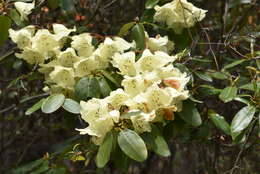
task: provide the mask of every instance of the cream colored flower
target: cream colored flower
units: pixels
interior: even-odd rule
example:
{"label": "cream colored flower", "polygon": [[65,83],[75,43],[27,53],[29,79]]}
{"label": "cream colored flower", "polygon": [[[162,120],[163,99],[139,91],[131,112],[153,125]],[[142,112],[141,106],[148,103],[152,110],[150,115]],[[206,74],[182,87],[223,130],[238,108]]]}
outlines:
{"label": "cream colored flower", "polygon": [[82,101],[80,102],[81,110],[81,116],[83,120],[89,123],[94,121],[102,117],[108,113],[109,112],[108,108],[108,104],[105,100],[93,98],[93,99],[86,101],[88,102]]}
{"label": "cream colored flower", "polygon": [[68,68],[60,66],[55,66],[53,71],[49,74],[49,76],[52,81],[53,82],[60,86],[64,88],[73,88],[75,84],[74,76],[74,72],[72,68]]}
{"label": "cream colored flower", "polygon": [[87,134],[93,136],[100,137],[98,138],[103,138],[106,134],[108,132],[113,128],[114,124],[112,119],[108,117],[102,117],[104,118],[100,118],[92,122],[90,122],[88,127],[84,129],[75,129],[81,132],[79,133],[82,134]]}
{"label": "cream colored flower", "polygon": [[173,28],[176,33],[181,33],[183,28],[189,28],[195,25],[195,23],[200,21],[205,17],[207,10],[204,10],[196,7],[191,3],[187,2],[187,0],[174,0],[171,2],[167,3],[164,5],[160,7],[161,6],[155,6],[156,13],[155,13],[154,17],[155,21],[159,22],[163,22],[167,24],[169,28]]}
{"label": "cream colored flower", "polygon": [[190,79],[186,74],[187,73],[184,73],[179,76],[174,76],[167,78],[163,79],[164,84],[167,86],[174,88],[179,91],[180,91],[184,90],[185,86],[186,86]]}
{"label": "cream colored flower", "polygon": [[17,53],[14,55],[18,58],[25,60],[27,63],[32,64],[40,64],[44,62],[44,57],[38,52],[30,48],[26,48],[28,47],[24,48],[24,49],[21,54]]}
{"label": "cream colored flower", "polygon": [[42,30],[38,30],[35,35],[32,39],[32,48],[39,52],[47,59],[51,57],[57,53],[58,51],[59,53],[60,46],[59,42],[56,39],[54,35],[49,32],[49,31],[45,29],[40,29]]}
{"label": "cream colored flower", "polygon": [[96,60],[94,56],[89,56],[91,57],[85,58],[79,61],[74,64],[75,74],[75,76],[79,77],[83,77],[87,75],[91,74],[91,72],[97,69],[98,69],[99,65],[97,64],[100,62],[96,61]]}
{"label": "cream colored flower", "polygon": [[119,110],[122,105],[125,105],[125,101],[128,100],[129,96],[128,94],[123,91],[123,90],[119,88],[119,89],[116,90],[111,92],[109,96],[105,98],[105,99],[110,106],[111,107],[114,109]]}
{"label": "cream colored flower", "polygon": [[162,79],[174,76],[180,76],[182,74],[180,70],[177,68],[176,68],[171,64],[168,65],[163,67],[160,67],[162,68],[156,70],[157,75]]}
{"label": "cream colored flower", "polygon": [[117,53],[113,56],[113,60],[112,62],[113,66],[119,69],[120,70],[120,74],[125,75],[131,76],[135,76],[137,72],[136,73],[135,58],[135,53],[133,52],[128,52],[121,54]]}
{"label": "cream colored flower", "polygon": [[80,62],[80,59],[76,54],[75,50],[72,48],[68,48],[64,51],[59,53],[58,57],[57,55],[57,60],[58,60],[61,66],[68,67],[73,67],[74,63],[78,62],[79,60]]}
{"label": "cream colored flower", "polygon": [[31,47],[32,44],[31,39],[35,31],[35,27],[33,26],[28,26],[24,28],[17,31],[13,30],[14,29],[9,29],[9,35],[13,42],[17,44],[18,48],[22,49],[26,47]]}
{"label": "cream colored flower", "polygon": [[118,37],[111,38],[107,37],[104,41],[103,43],[99,44],[98,48],[95,50],[94,55],[96,55],[99,59],[104,64],[103,67],[105,68],[107,67],[109,62],[112,58],[115,53],[122,53],[126,50],[130,49],[132,46],[133,45],[129,43],[123,39]]}
{"label": "cream colored flower", "polygon": [[168,39],[168,36],[160,37],[162,36],[158,35],[154,38],[148,36],[148,33],[146,39],[146,44],[149,50],[153,52],[157,51],[161,51],[167,53],[169,53],[173,51],[174,47],[174,43]]}
{"label": "cream colored flower", "polygon": [[115,47],[117,51],[122,53],[123,52],[126,50],[128,50],[132,47],[134,47],[134,44],[132,43],[130,43],[119,37],[114,37],[113,39],[114,43],[113,41],[113,46]]}
{"label": "cream colored flower", "polygon": [[82,34],[73,36],[72,39],[72,40],[71,44],[72,48],[76,49],[79,56],[84,57],[88,57],[92,55],[94,50],[94,46],[92,44],[92,36],[88,33],[84,33]]}
{"label": "cream colored flower", "polygon": [[163,108],[169,106],[170,106],[172,100],[170,96],[168,91],[164,89],[160,88],[159,88],[157,84],[155,84],[153,85],[147,89],[147,91],[144,95],[144,96],[148,102],[147,105],[150,111],[160,109],[158,108]]}
{"label": "cream colored flower", "polygon": [[145,91],[146,90],[145,86],[145,82],[143,77],[140,75],[132,77],[128,76],[124,76],[124,78],[122,82],[122,86],[124,87],[124,91],[128,94],[132,96],[135,96],[140,93]]}
{"label": "cream colored flower", "polygon": [[146,72],[142,74],[142,76],[144,80],[144,85],[146,89],[152,85],[154,84],[158,84],[161,83],[161,79],[160,78],[156,72],[157,71],[152,71],[150,72]]}
{"label": "cream colored flower", "polygon": [[113,127],[114,123],[118,123],[120,114],[118,110],[111,110],[108,108],[109,106],[105,99],[97,99],[93,98],[87,102],[82,101],[80,102],[81,108],[81,115],[82,119],[86,121],[89,125],[87,128],[83,129],[78,129],[81,133],[82,134],[88,134],[96,137],[102,139],[105,137],[106,133],[110,131]]}
{"label": "cream colored flower", "polygon": [[27,15],[28,17],[29,13],[30,15],[33,8],[34,10],[35,4],[34,0],[32,3],[16,2],[14,3],[15,7],[20,14],[21,20],[28,20],[28,19]]}
{"label": "cream colored flower", "polygon": [[153,54],[149,51],[151,50],[145,49],[141,57],[137,62],[137,65],[140,69],[140,71],[145,72],[149,71],[147,72],[153,71],[158,68],[160,68],[171,62],[173,62],[176,58],[177,57],[170,56],[166,53],[160,51],[156,51],[155,54]]}
{"label": "cream colored flower", "polygon": [[149,122],[153,120],[155,117],[155,113],[154,111],[150,113],[141,113],[137,115],[133,116],[130,117],[132,118],[130,118],[134,128],[137,133],[150,132],[151,132],[151,126]]}
{"label": "cream colored flower", "polygon": [[54,24],[52,25],[53,27],[53,31],[57,40],[59,40],[65,37],[70,36],[68,35],[72,32],[75,32],[76,30],[75,26],[73,29],[69,29],[64,26],[65,25],[59,24]]}

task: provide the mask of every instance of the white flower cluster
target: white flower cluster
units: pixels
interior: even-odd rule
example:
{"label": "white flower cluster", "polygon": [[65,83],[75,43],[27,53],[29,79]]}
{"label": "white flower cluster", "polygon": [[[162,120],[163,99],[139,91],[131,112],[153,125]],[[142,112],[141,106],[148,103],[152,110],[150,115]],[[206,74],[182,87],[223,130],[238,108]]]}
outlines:
{"label": "white flower cluster", "polygon": [[[62,92],[67,91],[73,92],[75,84],[79,78],[89,75],[95,70],[107,68],[112,57],[116,53],[122,53],[135,45],[130,43],[119,37],[108,38],[96,48],[92,45],[92,36],[88,33],[84,33],[79,35],[69,36],[71,33],[77,31],[74,29],[68,29],[64,26],[60,24],[53,24],[53,34],[46,29],[40,29],[36,31],[35,26],[29,26],[17,31],[10,29],[9,32],[11,38],[17,45],[21,52],[16,54],[16,57],[24,60],[30,64],[39,64],[39,71],[45,74],[45,79],[48,84],[52,84],[51,87],[52,92]],[[71,41],[69,46],[65,47],[65,43],[70,39]]]}
{"label": "white flower cluster", "polygon": [[[153,38],[147,39],[147,43],[152,39],[153,52],[149,49],[145,49],[138,60],[135,52],[129,51],[122,53],[115,53],[111,62],[113,66],[119,69],[119,72],[124,78],[121,85],[124,87],[111,92],[109,96],[103,99],[98,99],[94,98],[86,102],[82,100],[80,104],[82,109],[81,112],[82,118],[90,125],[84,129],[77,129],[83,134],[88,134],[93,136],[93,140],[96,144],[100,144],[107,133],[122,121],[120,115],[125,114],[125,111],[119,111],[126,106],[127,110],[126,113],[137,113],[130,117],[131,122],[135,131],[139,133],[152,131],[149,123],[159,121],[164,117],[157,112],[161,109],[168,109],[170,112],[181,111],[182,101],[188,98],[188,92],[185,87],[189,80],[186,73],[181,73],[179,69],[175,68],[172,63],[176,60],[177,56],[169,56],[167,52],[169,43],[167,38],[158,38]],[[162,41],[163,39],[167,39],[167,42]]]}
{"label": "white flower cluster", "polygon": [[[90,75],[93,71],[106,68],[110,65],[118,69],[118,73],[122,75],[123,79],[121,84],[122,88],[112,91],[109,96],[103,99],[93,98],[87,101],[81,101],[81,117],[90,125],[84,129],[77,129],[83,134],[88,134],[92,136],[95,143],[97,144],[101,143],[107,132],[111,131],[116,125],[123,124],[124,120],[121,116],[128,113],[136,113],[128,118],[135,131],[139,133],[152,131],[149,123],[173,118],[165,118],[164,114],[157,111],[164,110],[172,112],[181,111],[182,101],[188,98],[188,92],[185,87],[189,80],[186,73],[181,73],[179,69],[175,68],[172,64],[178,57],[169,55],[173,48],[174,44],[166,37],[157,36],[154,38],[150,37],[146,33],[146,48],[141,54],[134,52],[135,43],[130,43],[119,37],[107,38],[95,48],[92,43],[92,36],[88,33],[84,33],[79,35],[69,36],[76,29],[68,29],[64,26],[60,24],[53,24],[53,32],[43,29],[36,30],[34,26],[28,26],[18,31],[10,30],[10,37],[16,43],[21,52],[15,55],[19,58],[24,60],[30,64],[39,64],[39,71],[45,74],[45,79],[48,84],[51,84],[52,89],[62,92],[63,89],[70,90],[73,92],[76,82],[83,77]],[[68,40],[72,40],[68,46]]]}
{"label": "white flower cluster", "polygon": [[172,0],[174,1],[164,4],[166,5],[160,6],[155,6],[156,14],[155,12],[154,19],[155,21],[160,22],[166,23],[166,25],[170,28],[175,29],[173,30],[177,33],[181,33],[184,27],[185,28],[189,28],[195,25],[195,23],[200,21],[205,17],[207,10],[204,10],[196,7],[191,3],[187,2],[187,0]]}

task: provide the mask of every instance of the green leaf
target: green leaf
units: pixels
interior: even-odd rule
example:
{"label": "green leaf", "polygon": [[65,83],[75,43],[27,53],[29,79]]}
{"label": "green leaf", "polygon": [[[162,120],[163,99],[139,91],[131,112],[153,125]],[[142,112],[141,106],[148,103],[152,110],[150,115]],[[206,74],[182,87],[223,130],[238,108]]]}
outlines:
{"label": "green leaf", "polygon": [[216,95],[220,93],[221,93],[222,90],[220,89],[214,88],[213,86],[207,85],[200,85],[199,88],[203,88],[201,90],[203,93],[204,95],[204,93],[210,95]]}
{"label": "green leaf", "polygon": [[235,87],[230,87],[232,86],[228,87],[227,87],[222,90],[219,96],[219,97],[224,103],[232,101],[237,95],[237,88]]}
{"label": "green leaf", "polygon": [[43,103],[46,99],[44,99],[46,98],[42,99],[35,104],[25,112],[25,115],[29,115],[40,109]]}
{"label": "green leaf", "polygon": [[240,132],[231,134],[233,142],[236,144],[241,144],[245,142],[246,138],[246,131],[244,131]]}
{"label": "green leaf", "polygon": [[11,19],[15,22],[16,25],[21,27],[24,26],[25,26],[25,25],[21,19],[20,15],[17,11],[16,9],[11,9],[10,11],[10,15]]}
{"label": "green leaf", "polygon": [[253,118],[253,117],[255,113],[255,107],[253,106],[246,106],[242,108],[235,116],[232,121],[231,126],[231,133],[233,134],[238,133],[245,129],[250,123]]}
{"label": "green leaf", "polygon": [[201,79],[205,81],[212,82],[213,80],[212,79],[208,74],[200,72],[195,72],[196,75]]}
{"label": "green leaf", "polygon": [[229,64],[224,66],[223,68],[224,70],[235,67],[236,66],[248,60],[244,59],[240,59],[242,60],[238,60],[233,62]]}
{"label": "green leaf", "polygon": [[49,174],[66,174],[66,168],[53,168],[49,170],[48,173]]}
{"label": "green leaf", "polygon": [[103,70],[101,72],[104,76],[105,77],[118,87],[122,86],[121,85],[120,82],[119,82],[113,77],[111,73]]}
{"label": "green leaf", "polygon": [[210,111],[209,114],[210,119],[211,119],[215,126],[224,132],[225,134],[230,135],[230,126],[223,116],[222,116],[218,114],[213,111]]}
{"label": "green leaf", "polygon": [[65,110],[69,112],[75,114],[79,114],[80,112],[80,108],[81,110],[79,103],[71,99],[65,99],[65,100],[62,106]]}
{"label": "green leaf", "polygon": [[252,102],[248,100],[238,96],[239,97],[234,98],[234,100],[238,101],[245,104],[250,105],[251,103]]}
{"label": "green leaf", "polygon": [[160,0],[158,0],[147,0],[145,4],[145,8],[148,9],[150,9],[154,8],[155,4],[156,6],[159,1]]}
{"label": "green leaf", "polygon": [[150,125],[152,126],[152,130],[151,133],[153,142],[152,144],[152,148],[154,151],[155,152],[160,155],[166,157],[171,155],[171,153],[169,149],[168,145],[158,128],[154,125]]}
{"label": "green leaf", "polygon": [[84,77],[79,80],[75,87],[75,95],[77,99],[82,100],[88,100],[88,98],[92,98],[93,97],[95,98],[99,98],[100,94],[100,92],[99,83],[97,79],[93,77]]}
{"label": "green leaf", "polygon": [[46,173],[49,168],[49,163],[46,159],[41,165],[40,167],[29,173],[32,174],[39,174]]}
{"label": "green leaf", "polygon": [[112,90],[107,81],[104,77],[102,77],[98,80],[99,82],[100,91],[103,97],[105,97],[109,95]]}
{"label": "green leaf", "polygon": [[43,103],[41,107],[42,112],[47,113],[52,113],[59,109],[63,104],[65,99],[65,96],[62,94],[56,94],[49,96]]}
{"label": "green leaf", "polygon": [[132,28],[135,23],[136,22],[129,22],[131,23],[124,24],[121,28],[118,34],[118,36],[122,37],[128,34],[129,30]]}
{"label": "green leaf", "polygon": [[112,161],[116,168],[122,173],[127,173],[131,160],[126,154],[122,152],[122,151],[118,145],[118,143],[115,148],[115,150],[113,150],[113,155],[111,155]]}
{"label": "green leaf", "polygon": [[131,158],[137,161],[141,162],[146,160],[147,158],[148,153],[144,142],[140,136],[135,132],[131,130],[127,129],[125,129],[119,133],[118,139],[118,143],[122,151]]}
{"label": "green leaf", "polygon": [[225,80],[229,78],[227,77],[229,77],[227,73],[221,72],[212,72],[214,73],[210,73],[209,75],[214,78],[216,79]]}
{"label": "green leaf", "polygon": [[194,126],[198,126],[201,125],[202,121],[199,113],[193,102],[189,101],[184,101],[183,103],[183,107],[181,112],[178,113],[179,116],[185,121],[190,124]]}
{"label": "green leaf", "polygon": [[11,26],[11,19],[9,17],[5,16],[0,16],[0,46],[4,44],[7,39],[8,39],[9,33],[8,31]]}
{"label": "green leaf", "polygon": [[139,24],[135,24],[135,25],[132,29],[132,38],[136,43],[136,48],[140,50],[146,49],[145,48],[145,30],[143,24],[137,23]]}
{"label": "green leaf", "polygon": [[211,63],[214,62],[210,59],[204,58],[192,58],[191,60],[193,61],[207,63]]}
{"label": "green leaf", "polygon": [[98,152],[96,157],[96,161],[97,167],[102,168],[105,166],[110,159],[110,155],[112,150],[113,144],[113,136],[112,132],[108,132],[103,142],[99,147]]}
{"label": "green leaf", "polygon": [[60,5],[63,10],[68,11],[70,12],[75,11],[74,1],[72,0],[60,0]]}
{"label": "green leaf", "polygon": [[204,102],[196,99],[191,95],[189,97],[190,100],[196,103],[202,103]]}
{"label": "green leaf", "polygon": [[42,164],[45,160],[42,158],[37,160],[36,160],[22,166],[17,168],[17,169],[12,170],[12,172],[10,173],[15,174],[23,174],[30,173],[30,171],[31,171]]}
{"label": "green leaf", "polygon": [[255,91],[255,85],[257,89],[258,88],[259,90],[260,86],[260,82],[255,82],[256,84],[256,86],[253,81],[252,83],[249,83],[241,86],[238,88],[252,91]]}

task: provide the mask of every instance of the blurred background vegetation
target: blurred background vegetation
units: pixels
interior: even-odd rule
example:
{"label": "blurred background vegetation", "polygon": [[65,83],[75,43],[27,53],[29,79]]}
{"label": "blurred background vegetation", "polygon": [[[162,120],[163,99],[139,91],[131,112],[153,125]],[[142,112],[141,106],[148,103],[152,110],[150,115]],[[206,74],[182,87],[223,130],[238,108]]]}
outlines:
{"label": "blurred background vegetation", "polygon": [[[256,106],[260,105],[260,81],[259,77],[260,67],[260,5],[258,0],[189,0],[198,7],[208,10],[206,18],[195,27],[190,30],[186,30],[180,35],[176,35],[171,31],[162,29],[155,25],[150,25],[155,10],[145,8],[146,0],[36,0],[36,7],[26,22],[20,20],[19,15],[13,6],[14,0],[0,0],[0,11],[1,15],[0,22],[0,113],[0,173],[61,173],[95,173],[164,174],[168,173],[179,174],[214,174],[221,173],[258,174],[260,170],[259,137],[259,119],[254,118],[246,131],[235,141],[215,126],[210,118],[208,113],[213,111],[221,115],[230,123],[235,114],[248,102],[252,102]],[[93,33],[94,37],[101,40],[106,36],[112,36],[117,35],[123,25],[135,21],[147,22],[146,29],[150,35],[154,36],[159,33],[166,35],[176,43],[175,54],[187,47],[190,52],[179,62],[178,66],[193,76],[189,88],[203,120],[203,124],[195,128],[186,124],[183,120],[177,117],[173,122],[166,126],[163,133],[168,141],[172,156],[167,158],[160,157],[150,152],[147,162],[137,163],[132,161],[125,156],[115,159],[104,169],[97,169],[93,158],[98,147],[88,144],[88,136],[79,136],[75,128],[84,125],[79,117],[60,110],[51,115],[47,115],[37,112],[29,116],[24,115],[26,110],[40,99],[48,95],[42,91],[44,78],[31,67],[21,60],[15,58],[14,53],[17,48],[8,38],[3,28],[10,27],[18,29],[29,24],[33,24],[40,28],[51,28],[52,23],[62,23],[68,27],[77,26],[77,33],[88,32]],[[223,89],[230,86],[235,87],[237,91],[231,102],[226,103],[218,97]],[[160,0],[158,4],[163,4],[169,0]]]}

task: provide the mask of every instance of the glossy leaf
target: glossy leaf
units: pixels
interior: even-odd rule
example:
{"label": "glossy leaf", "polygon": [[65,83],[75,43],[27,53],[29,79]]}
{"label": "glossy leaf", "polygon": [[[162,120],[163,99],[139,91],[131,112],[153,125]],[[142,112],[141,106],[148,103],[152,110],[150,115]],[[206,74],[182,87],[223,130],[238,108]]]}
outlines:
{"label": "glossy leaf", "polygon": [[101,72],[104,76],[105,77],[113,83],[118,87],[122,86],[121,85],[120,82],[117,81],[116,78],[114,78],[112,74],[106,71],[101,71]]}
{"label": "glossy leaf", "polygon": [[46,99],[44,99],[46,98],[42,99],[35,104],[25,112],[25,115],[29,115],[40,109],[43,103]]}
{"label": "glossy leaf", "polygon": [[224,66],[223,69],[227,69],[232,68],[246,61],[246,59],[240,59],[242,60],[238,60],[233,62],[229,64]]}
{"label": "glossy leaf", "polygon": [[12,174],[16,174],[27,173],[31,173],[29,172],[36,168],[38,167],[43,163],[44,163],[45,160],[42,158],[37,160],[36,160],[24,165],[13,170],[12,169]]}
{"label": "glossy leaf", "polygon": [[183,106],[182,111],[178,113],[183,120],[190,124],[194,126],[198,126],[201,125],[202,121],[199,113],[194,103],[190,101],[185,101],[184,103],[183,101]]}
{"label": "glossy leaf", "polygon": [[112,150],[113,142],[113,136],[112,132],[108,132],[103,142],[99,147],[98,152],[96,158],[96,163],[99,168],[103,168],[107,163],[110,159],[110,155]]}
{"label": "glossy leaf", "polygon": [[77,98],[77,99],[82,100],[88,100],[88,98],[92,97],[99,98],[100,94],[100,92],[99,83],[97,79],[93,77],[85,77],[81,79],[80,79],[76,85],[75,88],[75,94]]}
{"label": "glossy leaf", "polygon": [[228,79],[229,75],[227,73],[221,72],[212,72],[214,73],[210,73],[209,75],[214,78],[217,79],[224,80]]}
{"label": "glossy leaf", "polygon": [[107,81],[104,77],[102,77],[98,80],[99,82],[100,91],[103,97],[105,97],[109,95],[112,90]]}
{"label": "glossy leaf", "polygon": [[209,116],[212,121],[216,127],[223,131],[225,134],[230,135],[230,126],[228,122],[226,121],[224,117],[214,112],[209,112]]}
{"label": "glossy leaf", "polygon": [[255,85],[258,90],[260,87],[260,82],[251,82],[253,83],[249,83],[241,86],[238,88],[252,91],[256,90],[255,89]]}
{"label": "glossy leaf", "polygon": [[162,156],[166,157],[171,155],[171,153],[169,149],[168,145],[161,133],[159,129],[156,126],[152,125],[152,129],[151,133],[153,142],[152,145],[152,149],[158,154]]}
{"label": "glossy leaf", "polygon": [[80,112],[80,107],[79,103],[71,99],[65,99],[65,100],[62,106],[65,110],[71,113],[75,114],[79,114]]}
{"label": "glossy leaf", "polygon": [[219,96],[219,97],[222,101],[226,103],[227,102],[229,102],[233,100],[237,95],[237,88],[235,87],[233,87],[229,86],[231,87],[227,87],[222,90]]}
{"label": "glossy leaf", "polygon": [[212,82],[213,81],[211,77],[211,76],[208,75],[208,74],[200,72],[195,72],[196,75],[201,79],[205,81]]}
{"label": "glossy leaf", "polygon": [[145,48],[145,32],[143,24],[137,23],[139,24],[135,24],[135,25],[132,29],[132,38],[136,43],[136,45],[137,49],[142,50]]}
{"label": "glossy leaf", "polygon": [[48,174],[66,174],[66,168],[60,167],[58,168],[53,168],[48,171]]}
{"label": "glossy leaf", "polygon": [[118,34],[118,36],[122,37],[128,34],[129,30],[134,26],[135,22],[129,22],[131,23],[124,24],[121,28]]}
{"label": "glossy leaf", "polygon": [[213,86],[207,85],[200,85],[199,88],[203,88],[201,90],[203,93],[204,95],[204,93],[208,95],[216,95],[220,93],[221,93],[222,90],[220,89],[214,88]]}
{"label": "glossy leaf", "polygon": [[118,143],[122,151],[131,158],[137,161],[141,162],[146,160],[148,154],[145,143],[144,142],[140,136],[135,132],[131,130],[127,129],[121,131],[118,136]]}
{"label": "glossy leaf", "polygon": [[253,118],[253,117],[255,113],[255,107],[253,106],[246,106],[242,108],[235,116],[232,121],[231,126],[231,132],[232,134],[237,133],[245,129],[250,123]]}
{"label": "glossy leaf", "polygon": [[11,26],[11,19],[9,17],[5,16],[0,16],[0,46],[4,44],[7,39],[9,35],[9,32],[8,31]]}
{"label": "glossy leaf", "polygon": [[52,113],[59,109],[63,104],[65,99],[65,96],[62,94],[56,94],[49,96],[43,103],[41,107],[42,112],[47,113]]}

